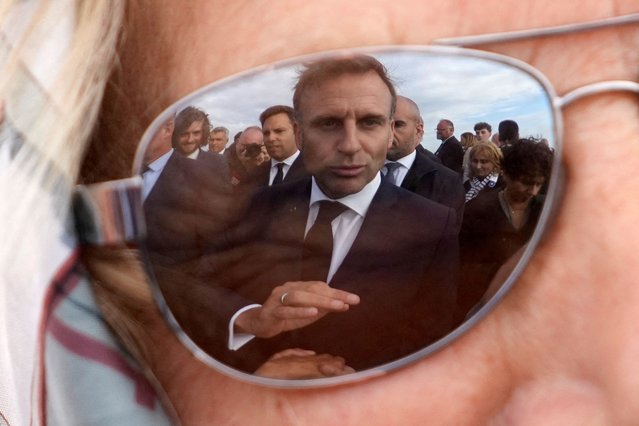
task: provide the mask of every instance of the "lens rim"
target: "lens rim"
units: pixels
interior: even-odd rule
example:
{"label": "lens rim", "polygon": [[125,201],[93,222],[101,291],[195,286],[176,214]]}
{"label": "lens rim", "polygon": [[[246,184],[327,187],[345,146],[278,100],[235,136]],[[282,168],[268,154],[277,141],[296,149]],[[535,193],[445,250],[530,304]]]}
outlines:
{"label": "lens rim", "polygon": [[434,354],[465,334],[490,313],[516,283],[548,229],[560,205],[563,185],[562,155],[563,149],[563,124],[561,110],[561,101],[551,83],[539,70],[520,60],[503,55],[485,51],[452,46],[400,45],[387,45],[361,48],[341,49],[294,57],[232,75],[204,86],[185,96],[166,109],[152,122],[143,135],[137,150],[132,170],[133,176],[141,175],[144,154],[154,134],[172,114],[208,92],[232,84],[237,84],[263,73],[311,61],[350,54],[362,54],[375,55],[399,52],[421,54],[435,54],[486,60],[506,65],[522,71],[534,79],[544,92],[550,108],[552,137],[555,142],[553,162],[547,194],[536,228],[515,267],[493,296],[470,317],[448,334],[437,341],[412,354],[370,369],[336,377],[313,379],[273,379],[246,373],[228,366],[217,360],[201,349],[182,329],[170,309],[157,283],[146,247],[142,242],[140,249],[153,295],[159,310],[171,330],[196,358],[227,376],[253,384],[274,388],[294,389],[327,387],[366,380],[386,374]]}

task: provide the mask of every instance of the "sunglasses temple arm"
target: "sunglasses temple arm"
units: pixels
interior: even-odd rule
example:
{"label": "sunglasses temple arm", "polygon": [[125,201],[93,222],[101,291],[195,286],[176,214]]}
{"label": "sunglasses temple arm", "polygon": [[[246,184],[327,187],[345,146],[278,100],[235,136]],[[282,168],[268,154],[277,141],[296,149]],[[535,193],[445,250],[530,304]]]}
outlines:
{"label": "sunglasses temple arm", "polygon": [[639,23],[639,13],[619,16],[586,22],[561,25],[536,29],[531,29],[508,32],[496,33],[489,34],[435,39],[432,44],[436,45],[449,46],[466,47],[496,43],[501,43],[545,37],[570,34],[615,26],[635,24]]}
{"label": "sunglasses temple arm", "polygon": [[577,88],[562,96],[556,98],[556,106],[559,108],[563,108],[576,101],[585,97],[610,92],[630,92],[639,95],[639,83],[631,81],[617,80],[613,80],[594,83]]}
{"label": "sunglasses temple arm", "polygon": [[76,186],[73,202],[74,224],[80,243],[99,246],[108,246],[135,245],[142,241],[146,234],[146,229],[142,204],[142,191],[143,181],[139,175],[134,177],[89,185],[80,185]]}

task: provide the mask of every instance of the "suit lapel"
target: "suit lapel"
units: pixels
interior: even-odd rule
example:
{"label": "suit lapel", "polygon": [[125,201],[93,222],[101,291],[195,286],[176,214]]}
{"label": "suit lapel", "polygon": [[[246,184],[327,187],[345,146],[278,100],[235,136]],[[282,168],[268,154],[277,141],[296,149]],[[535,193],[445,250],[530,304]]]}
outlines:
{"label": "suit lapel", "polygon": [[423,176],[436,170],[436,168],[427,160],[425,156],[417,152],[415,159],[411,167],[407,173],[401,186],[403,188],[413,192],[416,190],[418,182],[421,180]]}
{"label": "suit lapel", "polygon": [[361,271],[370,267],[371,261],[371,255],[382,253],[388,249],[390,243],[382,230],[389,229],[389,221],[393,216],[392,212],[398,202],[398,188],[394,185],[386,182],[382,182],[370,205],[361,227],[349,251],[331,281],[331,286],[343,289],[348,287],[350,283],[354,282],[353,277],[360,275]]}

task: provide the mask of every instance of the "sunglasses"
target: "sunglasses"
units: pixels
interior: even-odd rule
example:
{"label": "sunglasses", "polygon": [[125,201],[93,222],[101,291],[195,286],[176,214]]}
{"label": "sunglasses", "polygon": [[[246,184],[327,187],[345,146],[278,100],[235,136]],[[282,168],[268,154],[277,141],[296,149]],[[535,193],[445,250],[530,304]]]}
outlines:
{"label": "sunglasses", "polygon": [[[584,97],[612,91],[639,92],[639,82],[607,81],[586,85],[559,97],[545,76],[521,60],[468,47],[563,35],[639,22],[639,13],[593,22],[506,33],[436,40],[432,46],[389,46],[333,51],[294,58],[246,71],[201,88],[170,106],[153,121],[140,141],[131,178],[76,188],[75,220],[82,243],[96,245],[136,244],[140,247],[159,309],[174,332],[196,357],[232,377],[267,386],[298,388],[333,385],[378,376],[424,358],[458,338],[486,316],[513,286],[535,252],[560,205],[562,192],[562,108]],[[507,141],[505,129],[501,132],[502,176],[484,188],[473,187],[472,170],[464,190],[461,176],[429,158],[431,170],[461,194],[462,204],[455,204],[452,193],[411,196],[417,206],[398,204],[380,214],[382,182],[364,214],[350,213],[331,222],[335,241],[326,285],[302,286],[303,253],[318,211],[311,203],[316,186],[328,197],[345,201],[371,182],[378,182],[389,140],[401,143],[393,128],[388,89],[363,82],[370,75],[349,71],[311,79],[294,102],[294,84],[318,63],[323,65],[370,57],[388,69],[399,97],[395,117],[417,111],[425,123],[437,125],[442,118],[453,122],[456,134],[471,130],[477,122],[516,122],[521,140]],[[223,127],[232,135],[242,131],[238,144],[267,146],[250,156],[230,145],[223,154],[200,152],[206,142],[188,135],[207,136],[213,127]],[[388,106],[388,118],[367,112],[350,122],[341,109],[329,108],[327,99],[347,98],[361,89],[375,107]],[[319,366],[316,374],[298,373],[299,360],[317,360],[323,353],[339,359],[352,368],[338,372]],[[269,147],[263,132],[272,118],[289,130],[288,149]],[[271,184],[283,168],[292,175],[298,157],[307,170],[307,176],[281,184]],[[422,156],[442,151],[445,143],[427,135],[420,142]],[[344,298],[333,311],[308,301],[312,298]],[[543,183],[526,193],[518,175]],[[361,162],[353,169],[335,171],[335,161]],[[358,149],[343,142],[348,134],[359,134]],[[296,104],[295,110],[282,108],[258,120],[271,107]],[[471,190],[479,193],[464,205],[464,192]],[[341,251],[343,258],[335,263],[335,251]],[[358,294],[359,299],[347,298],[346,293]]]}

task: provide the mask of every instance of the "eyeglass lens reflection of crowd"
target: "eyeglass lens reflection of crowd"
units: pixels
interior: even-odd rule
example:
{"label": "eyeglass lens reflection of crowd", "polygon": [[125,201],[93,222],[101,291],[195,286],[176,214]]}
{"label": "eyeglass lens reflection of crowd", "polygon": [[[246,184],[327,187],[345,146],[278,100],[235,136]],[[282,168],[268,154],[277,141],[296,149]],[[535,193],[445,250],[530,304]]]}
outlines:
{"label": "eyeglass lens reflection of crowd", "polygon": [[[502,120],[496,133],[483,121],[457,139],[453,122],[442,118],[434,129],[441,144],[433,154],[421,145],[425,127],[416,102],[397,94],[382,64],[369,56],[356,56],[313,63],[300,75],[291,107],[279,105],[269,107],[259,116],[260,126],[251,126],[238,133],[229,145],[229,129],[212,126],[206,113],[190,105],[160,126],[147,150],[143,175],[149,251],[158,281],[176,318],[194,341],[218,359],[234,367],[259,374],[260,364],[292,347],[340,356],[355,370],[370,368],[415,352],[449,333],[476,307],[500,267],[530,239],[539,218],[554,156],[546,140],[520,137],[516,121]],[[338,201],[341,207],[326,220],[328,201]],[[327,225],[333,241],[314,240]]]}

